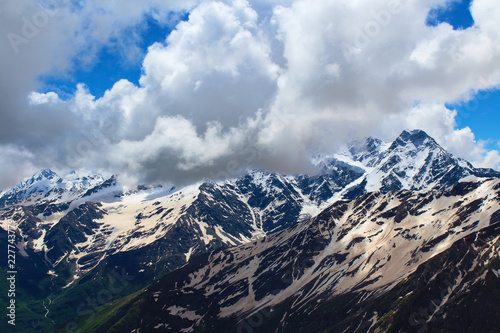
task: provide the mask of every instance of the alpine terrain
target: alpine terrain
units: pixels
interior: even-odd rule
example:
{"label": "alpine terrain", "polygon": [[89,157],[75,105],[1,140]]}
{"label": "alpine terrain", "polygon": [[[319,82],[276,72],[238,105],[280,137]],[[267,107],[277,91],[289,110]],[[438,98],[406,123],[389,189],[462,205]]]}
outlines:
{"label": "alpine terrain", "polygon": [[[14,187],[0,193],[0,246],[7,248],[7,229],[15,224],[18,274],[18,329],[29,332],[76,331],[101,332],[160,331],[183,332],[301,332],[321,331],[346,332],[438,331],[499,332],[500,294],[499,223],[500,173],[490,169],[479,169],[447,152],[422,130],[404,131],[392,144],[373,138],[345,146],[334,154],[317,156],[312,161],[317,172],[309,175],[286,175],[253,170],[238,178],[205,182],[180,188],[165,185],[124,187],[116,176],[105,177],[95,173],[81,175],[76,172],[61,176],[50,170],[42,170]],[[7,269],[2,265],[2,280],[6,279]],[[7,296],[2,294],[2,305],[7,306]]]}

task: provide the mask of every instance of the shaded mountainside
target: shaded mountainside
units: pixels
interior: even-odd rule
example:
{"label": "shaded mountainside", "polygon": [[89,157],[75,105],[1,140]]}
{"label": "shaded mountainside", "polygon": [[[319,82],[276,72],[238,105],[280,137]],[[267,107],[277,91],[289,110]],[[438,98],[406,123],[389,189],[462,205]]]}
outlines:
{"label": "shaded mountainside", "polygon": [[363,331],[423,331],[432,327],[433,331],[496,332],[500,329],[498,317],[500,264],[498,248],[500,244],[500,180],[487,180],[479,182],[463,182],[441,191],[412,192],[405,190],[386,194],[370,193],[349,201],[339,201],[314,218],[254,242],[213,252],[193,259],[185,266],[168,274],[130,301],[112,308],[86,329],[96,332],[148,331],[197,332],[233,332],[256,329],[260,332]]}

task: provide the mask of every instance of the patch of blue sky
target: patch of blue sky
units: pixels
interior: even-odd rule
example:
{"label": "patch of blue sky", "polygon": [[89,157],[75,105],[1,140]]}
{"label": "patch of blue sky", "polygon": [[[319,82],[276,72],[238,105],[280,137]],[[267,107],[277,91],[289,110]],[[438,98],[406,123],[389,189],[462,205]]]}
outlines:
{"label": "patch of blue sky", "polygon": [[445,6],[436,7],[431,9],[428,15],[426,23],[431,26],[437,26],[439,23],[446,22],[453,26],[454,30],[464,29],[468,28],[474,25],[474,21],[469,8],[470,8],[471,0],[449,0]]}
{"label": "patch of blue sky", "polygon": [[123,32],[124,36],[135,36],[133,41],[140,51],[139,57],[131,58],[127,58],[126,52],[117,40],[110,40],[108,44],[102,47],[97,53],[90,63],[84,63],[76,58],[73,62],[72,68],[66,73],[54,75],[48,74],[40,76],[39,81],[41,85],[39,92],[45,92],[54,91],[64,100],[70,98],[75,92],[77,83],[84,83],[87,87],[92,95],[99,98],[117,82],[121,79],[127,79],[138,86],[141,75],[142,61],[147,51],[148,47],[157,42],[163,43],[172,30],[180,21],[184,21],[188,19],[188,13],[172,13],[166,23],[162,23],[151,16],[146,16],[143,21],[139,25],[129,28]]}
{"label": "patch of blue sky", "polygon": [[457,110],[457,115],[456,119],[458,128],[462,128],[467,126],[471,128],[475,135],[477,140],[481,140],[486,141],[486,148],[491,149],[500,149],[500,132],[499,128],[500,124],[500,90],[488,90],[486,91],[481,91],[470,101],[459,103],[446,105],[446,107],[453,110]]}
{"label": "patch of blue sky", "polygon": [[[491,89],[480,91],[470,101],[446,105],[448,109],[457,110],[457,115],[456,119],[458,128],[463,128],[467,126],[474,132],[477,140],[486,141],[486,147],[490,149],[499,149],[500,135],[499,127],[500,123],[500,90]],[[453,26],[454,30],[466,29],[474,25],[474,21],[470,11],[471,0],[451,0],[444,6],[433,8],[429,13],[427,20],[427,24],[431,26],[435,26],[442,22],[446,22]]]}

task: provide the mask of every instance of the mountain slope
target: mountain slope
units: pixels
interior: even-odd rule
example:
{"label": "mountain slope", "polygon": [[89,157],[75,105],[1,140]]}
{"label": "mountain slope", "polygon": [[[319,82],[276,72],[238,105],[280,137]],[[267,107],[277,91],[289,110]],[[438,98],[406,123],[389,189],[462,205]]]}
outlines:
{"label": "mountain slope", "polygon": [[[467,304],[473,305],[473,300],[464,292],[464,288],[478,288],[477,295],[488,295],[481,283],[486,277],[494,288],[499,282],[490,280],[498,274],[500,235],[500,180],[488,180],[479,182],[462,182],[442,191],[370,193],[349,201],[339,201],[314,218],[254,242],[222,250],[200,257],[156,282],[131,302],[116,310],[114,315],[96,331],[131,330],[150,331],[156,328],[162,331],[185,331],[230,332],[238,330],[238,324],[247,323],[258,313],[264,324],[259,331],[271,331],[298,332],[297,327],[313,327],[317,323],[308,319],[310,315],[327,317],[331,314],[348,315],[345,301],[373,306],[370,315],[360,314],[348,321],[347,331],[356,331],[356,324],[370,325],[374,328],[388,326],[397,331],[404,325],[398,322],[394,312],[424,304],[429,296],[432,303],[434,294],[424,295],[422,284],[439,278],[439,273],[449,277],[454,288],[443,295],[432,324],[441,325],[447,330],[457,323],[444,317],[447,307],[461,307],[450,300],[465,297]],[[450,252],[463,253],[462,261],[459,256],[452,256],[434,278],[421,277],[420,271],[427,271],[436,264],[428,260],[443,261]],[[420,288],[413,297],[398,290],[409,281]],[[379,305],[377,299],[397,300],[406,296],[406,300],[385,308]],[[485,315],[496,326],[495,313],[491,309]],[[320,328],[326,331],[338,324],[331,323]],[[444,287],[437,283],[436,289],[444,292]],[[450,310],[453,315],[458,315],[458,310]],[[494,304],[497,296],[488,302]],[[420,301],[410,301],[414,297]]]}

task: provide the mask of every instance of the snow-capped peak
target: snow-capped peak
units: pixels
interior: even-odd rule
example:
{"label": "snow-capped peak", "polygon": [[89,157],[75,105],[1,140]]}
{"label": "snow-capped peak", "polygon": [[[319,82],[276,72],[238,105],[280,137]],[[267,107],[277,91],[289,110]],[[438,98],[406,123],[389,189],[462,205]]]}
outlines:
{"label": "snow-capped peak", "polygon": [[12,188],[7,190],[0,195],[0,207],[12,204],[21,203],[29,203],[39,202],[42,198],[51,201],[55,200],[64,201],[70,201],[83,194],[90,189],[103,183],[105,180],[102,175],[93,172],[83,175],[79,175],[74,171],[63,177],[60,176],[55,172],[49,169],[42,169],[31,176],[25,179]]}
{"label": "snow-capped peak", "polygon": [[399,136],[393,143],[389,149],[394,149],[399,146],[404,147],[410,145],[415,148],[419,148],[419,147],[423,146],[431,148],[438,148],[442,149],[437,142],[424,131],[422,130],[404,130]]}
{"label": "snow-capped peak", "polygon": [[[346,147],[338,151],[331,160],[339,161],[355,166],[364,170],[364,176],[346,187],[344,196],[351,197],[367,192],[381,191],[385,192],[404,189],[414,189],[418,190],[444,188],[452,185],[461,179],[472,175],[480,177],[493,176],[498,177],[500,173],[490,170],[476,169],[468,162],[449,153],[424,131],[420,130],[404,130],[391,144],[375,138],[370,137],[363,141],[353,141]],[[332,164],[325,156],[324,161]],[[318,160],[315,165],[321,165]]]}
{"label": "snow-capped peak", "polygon": [[11,197],[17,200],[21,200],[33,194],[38,193],[46,193],[52,189],[58,187],[62,183],[62,179],[56,173],[49,169],[42,169],[34,174],[34,175],[22,181],[11,189],[6,191],[2,194],[1,198]]}
{"label": "snow-capped peak", "polygon": [[49,179],[53,179],[59,176],[56,173],[50,169],[42,169],[34,174],[32,177],[32,179],[40,179],[44,178]]}

